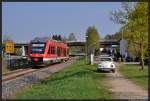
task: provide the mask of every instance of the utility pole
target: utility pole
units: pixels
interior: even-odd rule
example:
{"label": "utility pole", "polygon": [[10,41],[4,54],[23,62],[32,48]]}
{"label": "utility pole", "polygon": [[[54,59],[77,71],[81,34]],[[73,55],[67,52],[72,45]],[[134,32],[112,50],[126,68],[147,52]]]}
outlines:
{"label": "utility pole", "polygon": [[[122,45],[123,45],[122,49],[123,47],[122,52],[123,57],[122,58],[124,63],[125,59],[125,56],[124,58],[125,52],[125,42],[123,36],[123,27],[122,30]],[[123,26],[124,26],[124,25],[123,24]]]}
{"label": "utility pole", "polygon": [[122,41],[123,39],[123,27],[122,29]]}
{"label": "utility pole", "polygon": [[87,40],[88,36],[85,36],[85,49],[86,53],[85,51],[86,55],[86,64],[88,62],[88,58],[87,60],[88,54],[88,49]]}
{"label": "utility pole", "polygon": [[[93,65],[94,63],[94,56],[95,46],[94,45],[100,42],[96,42],[91,45],[92,49],[90,53],[90,64]],[[93,48],[93,46],[94,46],[94,47]],[[91,54],[91,52],[92,52],[92,53]]]}

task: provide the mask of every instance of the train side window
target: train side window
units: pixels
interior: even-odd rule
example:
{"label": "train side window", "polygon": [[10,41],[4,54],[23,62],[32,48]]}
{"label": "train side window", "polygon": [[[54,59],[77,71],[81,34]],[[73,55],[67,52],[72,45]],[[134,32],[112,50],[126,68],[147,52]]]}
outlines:
{"label": "train side window", "polygon": [[61,52],[60,50],[61,53],[60,54],[62,55],[63,50],[64,49],[60,48]]}
{"label": "train side window", "polygon": [[66,57],[68,53],[67,54],[68,50],[66,48]]}
{"label": "train side window", "polygon": [[56,47],[54,45],[53,49],[55,55],[56,53]]}
{"label": "train side window", "polygon": [[60,48],[60,56],[62,53],[62,48]]}
{"label": "train side window", "polygon": [[67,55],[69,55],[69,49],[67,49]]}
{"label": "train side window", "polygon": [[64,56],[66,56],[66,49],[64,49],[63,54],[64,52]]}
{"label": "train side window", "polygon": [[59,47],[57,47],[57,54],[58,56]]}
{"label": "train side window", "polygon": [[49,46],[48,54],[51,54],[51,47]]}
{"label": "train side window", "polygon": [[57,54],[57,46],[55,46],[55,54]]}
{"label": "train side window", "polygon": [[50,47],[50,54],[52,54],[52,47]]}
{"label": "train side window", "polygon": [[59,48],[59,56],[61,56],[61,48]]}
{"label": "train side window", "polygon": [[57,55],[60,56],[61,55],[61,51],[60,47],[57,47]]}
{"label": "train side window", "polygon": [[51,47],[51,54],[53,54],[53,47]]}
{"label": "train side window", "polygon": [[54,46],[51,46],[51,54],[55,54],[55,50],[56,50]]}
{"label": "train side window", "polygon": [[51,45],[51,54],[53,54],[53,47]]}
{"label": "train side window", "polygon": [[51,45],[51,54],[53,54],[53,50]]}

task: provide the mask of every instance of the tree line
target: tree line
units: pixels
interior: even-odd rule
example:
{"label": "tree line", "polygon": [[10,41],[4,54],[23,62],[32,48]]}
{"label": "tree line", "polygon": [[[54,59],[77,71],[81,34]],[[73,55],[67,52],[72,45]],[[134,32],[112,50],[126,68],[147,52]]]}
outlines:
{"label": "tree line", "polygon": [[115,23],[122,24],[122,28],[121,29],[123,32],[123,36],[127,41],[127,47],[126,45],[127,50],[131,52],[133,54],[140,57],[141,68],[143,71],[144,65],[144,60],[148,55],[148,2],[137,2],[133,4],[129,2],[125,2],[123,3],[122,4],[122,10],[115,11],[110,14],[112,14],[111,19]]}

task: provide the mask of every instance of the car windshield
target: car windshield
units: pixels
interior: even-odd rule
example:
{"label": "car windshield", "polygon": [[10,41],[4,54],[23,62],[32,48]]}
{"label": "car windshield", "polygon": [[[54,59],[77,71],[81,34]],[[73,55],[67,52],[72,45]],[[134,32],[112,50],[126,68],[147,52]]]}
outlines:
{"label": "car windshield", "polygon": [[100,58],[100,61],[111,61],[111,58]]}
{"label": "car windshield", "polygon": [[44,52],[44,50],[45,44],[32,44],[31,54],[32,53],[36,53],[43,54]]}

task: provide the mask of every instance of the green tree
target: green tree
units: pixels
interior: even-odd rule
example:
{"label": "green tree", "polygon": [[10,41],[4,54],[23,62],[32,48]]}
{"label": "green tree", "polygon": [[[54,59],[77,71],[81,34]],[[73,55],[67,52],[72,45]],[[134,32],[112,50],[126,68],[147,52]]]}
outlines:
{"label": "green tree", "polygon": [[116,33],[111,35],[109,34],[108,33],[105,37],[106,40],[120,40],[121,38],[121,32],[116,32]]}
{"label": "green tree", "polygon": [[107,40],[112,39],[112,35],[108,34],[107,34],[104,39],[109,39]]}
{"label": "green tree", "polygon": [[111,12],[111,15],[110,20],[111,20],[115,23],[117,23],[123,25],[127,23],[129,18],[128,14],[131,12],[132,12],[134,5],[134,3],[127,2],[123,2],[121,5],[122,10],[121,8],[120,10]]}
{"label": "green tree", "polygon": [[88,55],[90,53],[95,53],[95,49],[98,53],[100,45],[99,43],[100,39],[100,38],[99,34],[96,28],[94,27],[96,26],[92,26],[88,27],[88,28],[86,32],[86,36],[88,36],[87,39]]}
{"label": "green tree", "polygon": [[[148,3],[146,2],[137,2],[132,9],[129,5],[129,3],[125,3],[121,4],[126,6],[124,6],[124,13],[123,11],[115,12],[112,15],[112,20],[117,23],[121,24],[125,24],[124,25],[122,28],[124,31],[124,36],[128,42],[127,48],[134,54],[139,55],[141,62],[141,68],[143,71],[144,65],[144,59],[147,53],[148,47]],[[120,15],[120,19],[119,17]],[[121,12],[123,13],[120,13]]]}
{"label": "green tree", "polygon": [[77,40],[74,33],[70,33],[68,37],[68,41],[77,41]]}
{"label": "green tree", "polygon": [[125,36],[129,43],[130,45],[131,43],[137,48],[134,48],[139,55],[140,56],[142,71],[144,67],[144,61],[145,55],[146,55],[148,51],[147,52],[148,46],[148,3],[146,2],[139,2],[137,3],[136,4],[134,10],[131,12],[130,12],[128,16],[129,16],[128,22],[124,28],[126,33]]}
{"label": "green tree", "polygon": [[66,36],[62,36],[62,42],[64,42],[65,43],[68,39],[67,40]]}
{"label": "green tree", "polygon": [[52,36],[52,38],[53,40],[62,41],[61,35],[56,35],[58,34]]}

